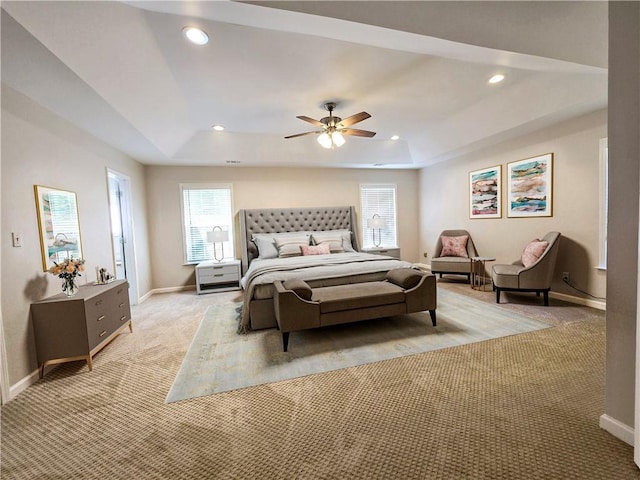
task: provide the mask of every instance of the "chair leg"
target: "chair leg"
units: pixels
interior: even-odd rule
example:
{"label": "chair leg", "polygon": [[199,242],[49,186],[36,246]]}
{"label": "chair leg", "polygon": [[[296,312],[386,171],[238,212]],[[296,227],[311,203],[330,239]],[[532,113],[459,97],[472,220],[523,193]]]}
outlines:
{"label": "chair leg", "polygon": [[543,293],[544,299],[544,306],[548,306],[549,304],[549,293],[546,289]]}
{"label": "chair leg", "polygon": [[495,286],[496,296],[496,303],[500,303],[500,288],[496,287]]}
{"label": "chair leg", "polygon": [[282,332],[283,350],[285,352],[287,352],[288,348],[288,346],[289,336],[290,332]]}
{"label": "chair leg", "polygon": [[429,312],[432,322],[432,324],[435,328],[436,324],[436,311],[434,310],[429,310]]}

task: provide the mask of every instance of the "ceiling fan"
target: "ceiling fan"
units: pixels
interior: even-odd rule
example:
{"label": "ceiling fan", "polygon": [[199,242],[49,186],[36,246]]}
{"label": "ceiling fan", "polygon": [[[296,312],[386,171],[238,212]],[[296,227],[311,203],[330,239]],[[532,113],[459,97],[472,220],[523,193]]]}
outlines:
{"label": "ceiling fan", "polygon": [[327,102],[323,107],[329,112],[329,116],[316,120],[306,116],[299,116],[295,117],[321,128],[321,130],[312,131],[286,136],[285,139],[293,138],[306,135],[314,134],[318,134],[318,143],[325,148],[329,149],[339,147],[345,143],[344,135],[348,135],[364,137],[371,137],[375,136],[376,132],[364,130],[347,128],[372,116],[366,112],[361,112],[344,119],[333,115],[333,111],[337,105],[335,102]]}

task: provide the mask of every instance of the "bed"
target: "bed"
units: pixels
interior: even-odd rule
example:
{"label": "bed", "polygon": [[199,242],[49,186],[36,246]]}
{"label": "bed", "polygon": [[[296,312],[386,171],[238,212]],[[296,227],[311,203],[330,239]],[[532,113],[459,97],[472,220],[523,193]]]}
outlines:
{"label": "bed", "polygon": [[[385,256],[364,253],[359,251],[355,210],[353,206],[262,209],[245,209],[239,211],[241,236],[241,258],[243,275],[241,280],[244,296],[239,332],[243,333],[252,330],[277,327],[273,304],[273,282],[277,280],[284,281],[294,278],[305,280],[312,288],[384,280],[390,269],[412,267],[411,263]],[[303,249],[314,254],[302,255],[300,245],[309,245]]]}

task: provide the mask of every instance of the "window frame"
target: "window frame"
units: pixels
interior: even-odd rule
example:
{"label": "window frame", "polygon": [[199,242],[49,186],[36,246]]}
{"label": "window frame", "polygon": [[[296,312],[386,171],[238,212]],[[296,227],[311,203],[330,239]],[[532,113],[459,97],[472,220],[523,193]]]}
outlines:
{"label": "window frame", "polygon": [[[361,221],[362,249],[389,248],[399,248],[398,231],[397,184],[393,183],[364,183],[359,185]],[[363,194],[364,190],[387,189],[392,190],[393,214],[393,219],[383,213],[376,212],[387,221],[387,228],[384,230],[391,230],[391,234],[384,237],[391,237],[395,242],[385,243],[381,237],[380,246],[376,247],[371,239],[371,231],[367,227],[367,221],[372,214],[369,208],[365,206],[365,197]]]}
{"label": "window frame", "polygon": [[[188,256],[188,247],[186,218],[185,191],[192,190],[228,190],[229,194],[229,223],[228,228],[229,240],[224,243],[224,257],[221,262],[235,260],[234,212],[233,187],[232,183],[180,183],[179,188],[181,211],[182,240],[183,248],[183,257],[184,265],[196,265],[201,262],[205,261],[214,260],[213,249],[213,245],[207,243],[206,250],[208,254],[207,258],[189,260]],[[216,225],[211,225],[211,229]],[[228,225],[219,225],[223,227]]]}

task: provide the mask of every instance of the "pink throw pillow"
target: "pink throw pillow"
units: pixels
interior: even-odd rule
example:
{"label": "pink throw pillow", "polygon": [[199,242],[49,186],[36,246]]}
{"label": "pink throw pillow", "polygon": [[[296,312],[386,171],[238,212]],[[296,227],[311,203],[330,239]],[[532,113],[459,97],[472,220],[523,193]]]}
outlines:
{"label": "pink throw pillow", "polygon": [[545,251],[548,245],[547,241],[534,240],[527,245],[524,250],[521,257],[522,264],[526,267],[529,267],[535,263]]}
{"label": "pink throw pillow", "polygon": [[330,243],[325,243],[315,246],[300,245],[300,249],[303,256],[314,255],[330,254]]}
{"label": "pink throw pillow", "polygon": [[441,236],[442,248],[440,255],[440,257],[453,257],[451,256],[460,257],[468,257],[468,255],[466,247],[468,239],[467,234],[462,236]]}

